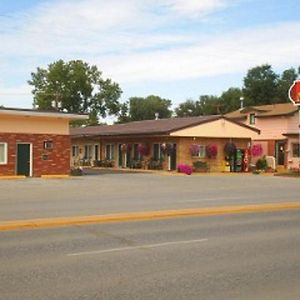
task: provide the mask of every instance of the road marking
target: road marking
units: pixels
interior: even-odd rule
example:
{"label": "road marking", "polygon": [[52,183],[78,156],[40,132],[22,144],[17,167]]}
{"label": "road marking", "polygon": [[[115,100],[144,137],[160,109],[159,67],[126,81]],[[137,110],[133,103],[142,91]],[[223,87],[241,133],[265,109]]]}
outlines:
{"label": "road marking", "polygon": [[234,206],[194,208],[186,209],[171,210],[153,211],[137,212],[121,213],[101,215],[66,217],[25,220],[15,220],[3,222],[0,222],[0,231],[43,228],[69,226],[99,224],[120,222],[141,221],[161,219],[185,217],[198,217],[222,215],[231,214],[250,213],[267,212],[287,210],[300,209],[300,202],[284,202],[280,203],[270,203],[254,204]]}
{"label": "road marking", "polygon": [[78,256],[87,255],[100,254],[125,251],[131,250],[144,249],[162,247],[166,246],[175,245],[190,244],[204,242],[208,240],[209,239],[195,239],[197,240],[178,241],[161,243],[144,245],[118,248],[107,249],[103,250],[97,250],[84,252],[72,253],[66,255],[69,256]]}

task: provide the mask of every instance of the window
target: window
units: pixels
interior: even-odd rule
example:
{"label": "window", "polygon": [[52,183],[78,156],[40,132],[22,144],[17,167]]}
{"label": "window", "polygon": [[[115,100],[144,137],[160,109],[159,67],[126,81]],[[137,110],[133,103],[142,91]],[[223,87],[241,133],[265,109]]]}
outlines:
{"label": "window", "polygon": [[153,156],[154,160],[160,160],[162,158],[161,145],[159,144],[153,144]]}
{"label": "window", "polygon": [[94,145],[94,153],[95,157],[94,158],[95,160],[99,160],[99,145]]}
{"label": "window", "polygon": [[84,148],[84,159],[92,159],[92,145],[85,145]]}
{"label": "window", "polygon": [[105,156],[106,160],[113,160],[114,158],[114,145],[112,144],[106,144],[105,149]]}
{"label": "window", "polygon": [[7,143],[0,143],[0,164],[7,164]]}
{"label": "window", "polygon": [[72,148],[72,157],[76,157],[79,156],[79,146],[77,145],[73,145]]}
{"label": "window", "polygon": [[299,157],[299,143],[296,143],[292,144],[292,153],[293,157]]}
{"label": "window", "polygon": [[206,146],[204,145],[199,145],[199,155],[198,153],[199,158],[205,158],[206,156]]}
{"label": "window", "polygon": [[250,125],[255,125],[255,115],[256,114],[252,113],[249,115],[249,121]]}

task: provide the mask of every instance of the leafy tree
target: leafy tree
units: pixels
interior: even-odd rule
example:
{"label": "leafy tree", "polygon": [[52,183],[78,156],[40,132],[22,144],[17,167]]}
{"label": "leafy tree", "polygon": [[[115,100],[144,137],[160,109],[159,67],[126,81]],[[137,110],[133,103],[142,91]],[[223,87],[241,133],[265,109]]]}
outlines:
{"label": "leafy tree", "polygon": [[245,105],[253,105],[270,104],[276,102],[276,98],[278,89],[277,90],[279,76],[273,71],[271,65],[266,64],[264,65],[258,66],[248,70],[246,77],[244,79],[244,87],[243,91],[245,98]]}
{"label": "leafy tree", "polygon": [[131,119],[129,115],[129,103],[127,102],[123,103],[122,103],[120,107],[120,112],[118,117],[118,121],[114,123],[126,123],[131,121]]}
{"label": "leafy tree", "polygon": [[175,107],[175,112],[177,117],[184,117],[197,116],[202,115],[202,112],[199,101],[194,101],[190,99],[189,99],[184,102],[180,104],[179,105],[176,109]]}
{"label": "leafy tree", "polygon": [[226,91],[222,93],[221,97],[223,105],[222,109],[222,113],[227,113],[236,110],[240,108],[240,99],[243,95],[242,91],[240,88],[236,88],[232,87]]}
{"label": "leafy tree", "polygon": [[213,95],[201,95],[199,99],[199,106],[202,113],[202,115],[213,115],[222,114],[224,104],[223,103],[221,98]]}
{"label": "leafy tree", "polygon": [[32,91],[34,98],[33,105],[40,110],[49,110],[66,111],[72,113],[88,113],[90,117],[87,124],[97,124],[100,116],[105,117],[108,115],[114,115],[118,113],[120,109],[120,104],[118,100],[122,92],[118,84],[111,81],[111,79],[103,79],[102,74],[95,65],[91,66],[80,60],[74,60],[66,62],[59,60],[48,65],[48,69],[37,68],[37,71],[31,73],[31,79],[27,82],[34,87]]}
{"label": "leafy tree", "polygon": [[288,91],[290,87],[297,78],[300,70],[297,72],[295,68],[289,68],[291,69],[284,70],[280,77],[280,78],[278,81],[277,89],[276,102],[280,103],[281,102],[289,102]]}
{"label": "leafy tree", "polygon": [[145,98],[141,97],[133,97],[129,99],[129,115],[130,121],[149,120],[155,118],[155,114],[158,113],[160,118],[167,118],[171,117],[172,113],[171,107],[172,103],[171,100],[165,99],[158,96],[150,95]]}

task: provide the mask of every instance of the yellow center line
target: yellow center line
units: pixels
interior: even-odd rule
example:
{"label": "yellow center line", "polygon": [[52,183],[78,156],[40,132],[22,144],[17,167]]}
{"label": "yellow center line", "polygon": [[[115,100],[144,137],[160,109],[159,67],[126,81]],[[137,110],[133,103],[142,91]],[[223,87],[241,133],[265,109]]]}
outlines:
{"label": "yellow center line", "polygon": [[278,203],[256,204],[236,206],[214,207],[201,208],[185,209],[141,212],[124,213],[100,215],[82,216],[69,217],[49,218],[22,220],[14,220],[12,221],[0,222],[0,231],[16,230],[25,229],[43,228],[67,226],[95,224],[119,222],[140,221],[179,217],[208,216],[231,214],[267,212],[276,211],[296,209],[300,209],[300,202],[288,202],[286,203]]}

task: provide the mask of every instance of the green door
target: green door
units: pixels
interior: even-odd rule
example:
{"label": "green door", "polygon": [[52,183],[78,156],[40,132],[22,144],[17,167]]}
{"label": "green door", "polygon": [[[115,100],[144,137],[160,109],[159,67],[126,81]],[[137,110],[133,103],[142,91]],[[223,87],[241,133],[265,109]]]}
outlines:
{"label": "green door", "polygon": [[30,176],[30,144],[17,144],[17,175],[21,175]]}
{"label": "green door", "polygon": [[175,144],[172,145],[171,157],[171,161],[170,166],[171,170],[176,170],[177,168],[177,148],[176,150],[177,145]]}

